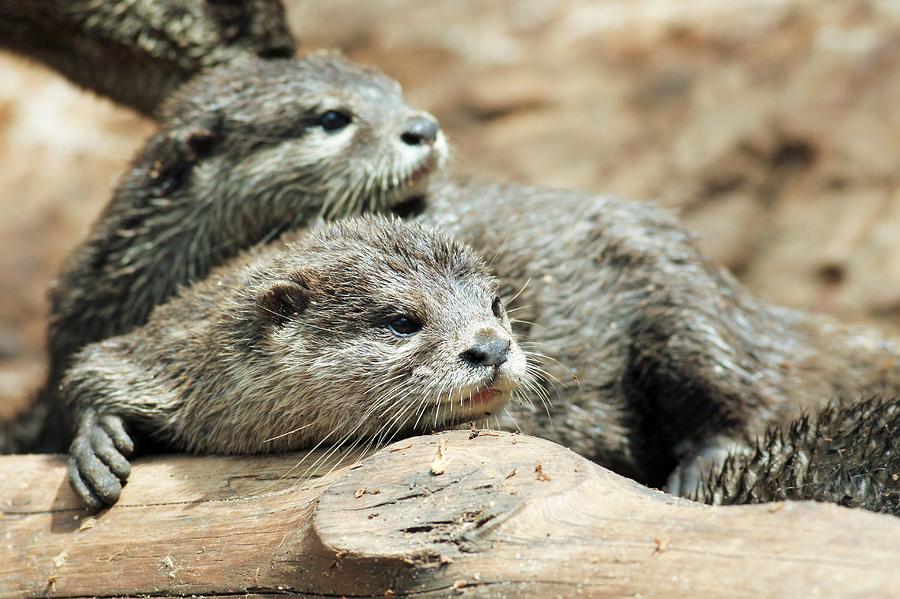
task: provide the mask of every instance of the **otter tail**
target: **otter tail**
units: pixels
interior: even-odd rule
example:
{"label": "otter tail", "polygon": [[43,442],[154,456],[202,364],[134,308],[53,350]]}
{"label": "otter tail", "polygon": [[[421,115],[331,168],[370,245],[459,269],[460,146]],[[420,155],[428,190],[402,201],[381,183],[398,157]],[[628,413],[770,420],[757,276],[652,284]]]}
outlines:
{"label": "otter tail", "polygon": [[811,500],[835,503],[900,516],[900,397],[889,399],[874,398],[852,403],[833,402],[817,415],[798,418],[788,428],[772,427],[757,443],[755,450],[745,455],[730,455],[720,469],[711,473],[691,499],[711,504],[743,504],[790,500]]}
{"label": "otter tail", "polygon": [[0,0],[0,46],[55,69],[74,83],[153,117],[161,103],[182,84],[203,70],[247,57],[284,58],[294,55],[296,43],[290,34],[282,0],[220,0],[204,2],[156,2],[69,0],[46,0],[40,3],[15,0]]}

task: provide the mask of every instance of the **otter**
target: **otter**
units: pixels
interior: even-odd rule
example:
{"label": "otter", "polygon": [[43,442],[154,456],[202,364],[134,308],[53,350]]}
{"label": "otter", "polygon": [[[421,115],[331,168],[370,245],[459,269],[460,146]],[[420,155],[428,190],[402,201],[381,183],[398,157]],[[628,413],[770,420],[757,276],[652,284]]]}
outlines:
{"label": "otter", "polygon": [[203,70],[254,57],[287,58],[294,54],[295,43],[287,26],[282,3],[277,0],[191,0],[175,2],[98,2],[94,0],[43,0],[39,2],[0,0],[0,47],[41,62],[55,69],[74,83],[128,106],[147,116],[154,116],[160,104],[187,80]]}
{"label": "otter", "polygon": [[[548,438],[640,482],[685,495],[698,485],[702,475],[734,449],[751,447],[754,439],[773,424],[784,423],[823,404],[821,398],[900,390],[900,375],[884,361],[900,355],[896,344],[811,315],[770,306],[753,298],[732,276],[700,254],[691,235],[669,214],[650,205],[588,194],[471,181],[448,173],[407,189],[386,206],[393,212],[443,229],[489,258],[506,291],[519,294],[513,303],[517,332],[544,363],[546,373],[539,394],[553,400],[547,412],[512,414],[505,425]],[[129,291],[136,281],[167,289],[202,277],[206,267],[225,260],[216,243],[170,243],[180,222],[233,242],[230,249],[265,241],[269,235],[305,223],[287,220],[274,200],[296,170],[293,155],[274,152],[261,161],[255,153],[228,154],[230,147],[261,139],[277,146],[294,138],[291,130],[238,104],[218,112],[238,115],[243,128],[215,127],[215,143],[205,143],[206,134],[185,135],[179,118],[165,124],[168,131],[182,131],[150,154],[162,163],[193,164],[184,157],[198,156],[177,203],[148,200],[136,211],[117,197],[99,224],[95,247],[123,247],[118,253],[106,252],[96,268],[87,257],[78,277],[64,278],[55,295],[90,293],[94,299],[66,310],[72,318],[53,322],[51,338],[95,322],[81,313],[126,315],[147,314],[163,297]],[[273,75],[261,86],[255,70],[195,79],[180,97],[182,103],[215,106],[218,96],[231,97],[230,85],[239,86],[243,98],[289,98],[307,82]],[[182,171],[145,163],[128,175],[131,187],[146,191]],[[237,222],[221,209],[186,212],[196,194],[213,199],[208,206],[231,202],[253,212]],[[141,242],[116,241],[122,228],[140,231]],[[252,170],[260,186],[240,185],[233,177]],[[264,66],[273,72],[293,70],[291,61],[272,61]],[[361,201],[380,195],[364,184],[353,191]],[[352,150],[372,159],[369,145],[354,137]],[[340,90],[341,78],[320,67],[316,71]],[[189,272],[174,267],[178,261],[204,266]],[[121,290],[103,297],[96,292],[105,289]],[[159,229],[142,226],[143,221],[159,223]]]}
{"label": "otter", "polygon": [[[186,86],[163,107],[165,123],[139,153],[87,238],[69,257],[50,292],[51,313],[48,334],[50,361],[48,381],[39,403],[52,401],[70,356],[82,345],[124,332],[145,321],[152,308],[169,298],[178,287],[203,278],[209,270],[246,248],[320,217],[328,219],[370,211],[383,211],[421,192],[431,172],[438,168],[447,154],[446,140],[433,116],[408,106],[397,83],[376,70],[355,66],[333,53],[316,53],[302,59],[249,62],[203,73]],[[43,450],[65,447],[52,440],[68,427],[57,419],[45,426]]]}
{"label": "otter", "polygon": [[521,386],[529,384],[526,357],[515,340],[494,279],[482,258],[469,248],[432,229],[381,217],[359,217],[311,228],[233,259],[155,310],[147,323],[123,335],[88,345],[77,354],[64,380],[61,394],[76,417],[78,432],[71,446],[70,479],[74,490],[93,508],[114,504],[130,470],[127,459],[134,447],[132,434],[174,449],[207,453],[263,453],[288,451],[341,440],[381,442],[399,434],[440,428],[496,413]]}
{"label": "otter", "polygon": [[704,478],[702,486],[690,495],[693,500],[716,505],[730,505],[792,500],[811,500],[828,502],[900,516],[900,398],[872,398],[852,403],[834,401],[817,414],[802,416],[786,427],[776,426],[769,429],[757,442],[751,453],[730,454],[721,467]]}

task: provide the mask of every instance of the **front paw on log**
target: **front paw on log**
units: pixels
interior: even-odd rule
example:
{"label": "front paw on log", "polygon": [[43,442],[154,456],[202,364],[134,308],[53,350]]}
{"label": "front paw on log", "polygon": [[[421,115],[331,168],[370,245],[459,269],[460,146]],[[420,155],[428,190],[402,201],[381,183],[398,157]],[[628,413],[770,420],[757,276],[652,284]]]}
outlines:
{"label": "front paw on log", "polygon": [[69,476],[70,484],[77,495],[93,510],[98,510],[112,505],[118,500],[122,487],[132,470],[127,458],[134,452],[134,444],[125,429],[123,420],[117,416],[107,415],[99,416],[91,410],[84,413],[79,421],[78,432],[69,449]]}

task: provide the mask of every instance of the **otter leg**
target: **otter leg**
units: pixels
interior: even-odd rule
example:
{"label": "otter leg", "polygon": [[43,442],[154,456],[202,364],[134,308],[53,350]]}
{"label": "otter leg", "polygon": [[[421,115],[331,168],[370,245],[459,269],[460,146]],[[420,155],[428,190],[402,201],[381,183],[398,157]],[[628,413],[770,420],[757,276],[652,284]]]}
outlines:
{"label": "otter leg", "polygon": [[141,338],[126,335],[86,346],[74,359],[63,380],[59,396],[73,416],[74,437],[69,449],[69,475],[72,488],[91,508],[96,509],[114,504],[118,499],[123,485],[129,477],[131,468],[128,460],[133,454],[135,449],[132,436],[138,426],[149,424],[154,414],[161,412],[159,387],[134,358],[136,345]]}
{"label": "otter leg", "polygon": [[724,460],[730,450],[746,448],[758,431],[764,430],[763,419],[775,401],[776,391],[782,388],[778,370],[767,362],[773,352],[755,347],[751,331],[741,330],[734,322],[759,322],[762,316],[752,314],[725,313],[714,309],[721,301],[692,296],[689,289],[674,287],[680,294],[646,306],[635,321],[631,348],[624,383],[643,438],[652,440],[649,460],[658,460],[661,479],[654,484],[665,484],[670,494],[681,495],[692,492],[707,472]]}
{"label": "otter leg", "polygon": [[70,447],[69,470],[69,477],[72,488],[90,508],[97,509],[114,504],[118,500],[122,486],[128,478],[131,468],[127,458],[133,453],[134,448],[132,440],[125,429],[123,421],[118,415],[98,415],[92,408],[83,412],[79,418],[77,433]]}

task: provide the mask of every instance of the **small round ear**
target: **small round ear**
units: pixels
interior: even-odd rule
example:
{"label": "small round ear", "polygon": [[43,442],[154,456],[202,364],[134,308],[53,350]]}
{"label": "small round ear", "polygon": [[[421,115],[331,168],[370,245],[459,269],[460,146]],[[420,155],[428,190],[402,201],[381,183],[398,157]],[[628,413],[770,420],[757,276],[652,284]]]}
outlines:
{"label": "small round ear", "polygon": [[187,183],[195,163],[211,154],[215,147],[222,118],[216,114],[209,114],[192,123],[159,134],[142,150],[142,155],[153,160],[149,165],[149,174],[158,195],[164,196],[173,193]]}
{"label": "small round ear", "polygon": [[273,283],[261,293],[257,299],[257,307],[264,321],[274,326],[282,326],[292,319],[303,313],[309,304],[310,290],[302,281],[292,280],[281,280]]}
{"label": "small round ear", "polygon": [[221,116],[217,112],[204,115],[195,122],[173,132],[173,139],[181,155],[189,162],[193,163],[211,154],[214,148],[221,125]]}

